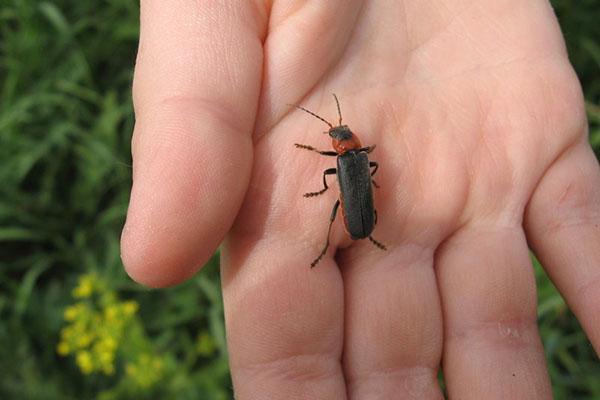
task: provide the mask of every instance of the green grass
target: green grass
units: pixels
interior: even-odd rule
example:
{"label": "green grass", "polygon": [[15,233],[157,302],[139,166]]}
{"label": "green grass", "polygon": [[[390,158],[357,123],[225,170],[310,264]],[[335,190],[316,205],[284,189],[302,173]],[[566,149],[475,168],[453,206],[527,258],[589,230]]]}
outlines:
{"label": "green grass", "polygon": [[[135,1],[115,0],[89,1],[69,0],[46,1],[0,0],[0,191],[0,399],[166,398],[215,400],[232,398],[227,364],[217,259],[212,259],[206,271],[182,286],[162,291],[150,291],[133,284],[123,273],[119,255],[119,235],[126,211],[131,179],[130,139],[133,123],[130,87],[138,34],[138,7]],[[113,375],[83,374],[72,356],[64,357],[57,354],[65,308],[79,300],[102,311],[102,297],[74,299],[71,292],[82,274],[95,272],[118,301],[135,300],[140,308],[121,343]],[[536,266],[539,289],[539,319],[557,399],[600,399],[600,364],[577,322],[542,271]],[[596,0],[555,0],[555,4],[568,43],[570,54],[584,87],[590,121],[590,139],[598,155],[600,148],[600,36]],[[141,353],[159,357],[163,366],[159,382],[145,387],[127,376],[127,363],[133,363]]]}

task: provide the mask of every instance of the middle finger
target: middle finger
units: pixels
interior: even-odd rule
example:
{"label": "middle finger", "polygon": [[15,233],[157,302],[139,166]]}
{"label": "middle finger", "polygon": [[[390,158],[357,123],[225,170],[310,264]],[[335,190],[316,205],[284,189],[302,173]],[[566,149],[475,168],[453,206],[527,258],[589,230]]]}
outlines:
{"label": "middle finger", "polygon": [[[433,266],[433,250],[413,244],[406,244],[379,254],[378,248],[371,251],[364,249],[366,258],[350,259],[348,252],[340,257],[345,290],[345,337],[343,362],[349,399],[400,398],[441,399],[442,395],[437,380],[437,374],[442,348],[442,318]],[[358,247],[373,246],[366,241]]]}

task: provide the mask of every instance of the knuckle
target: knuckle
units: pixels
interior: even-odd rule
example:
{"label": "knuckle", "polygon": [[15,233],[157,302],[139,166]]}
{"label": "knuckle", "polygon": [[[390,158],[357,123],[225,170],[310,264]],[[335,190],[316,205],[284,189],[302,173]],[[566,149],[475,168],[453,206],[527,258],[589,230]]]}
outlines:
{"label": "knuckle", "polygon": [[311,382],[329,379],[340,373],[340,363],[338,358],[331,355],[320,353],[313,354],[296,354],[286,356],[269,361],[237,366],[237,371],[244,381],[254,382],[257,380],[263,380],[291,382]]}
{"label": "knuckle", "polygon": [[529,222],[542,236],[553,235],[567,229],[581,227],[598,226],[600,222],[600,187],[594,183],[600,179],[600,175],[597,162],[587,143],[579,143],[566,150],[562,157],[557,160],[548,170],[540,183],[533,196],[529,208]]}
{"label": "knuckle", "polygon": [[386,369],[380,368],[369,371],[359,375],[349,375],[346,380],[350,392],[355,393],[357,398],[361,397],[376,399],[401,398],[400,397],[425,399],[426,398],[433,398],[437,399],[442,398],[440,394],[437,382],[437,368],[426,366],[415,365],[411,366],[398,366]]}
{"label": "knuckle", "polygon": [[538,333],[535,317],[528,318],[503,319],[493,319],[486,321],[472,323],[459,330],[449,330],[446,339],[447,342],[455,341],[467,343],[472,346],[489,347],[497,349],[517,349],[534,345],[537,343]]}

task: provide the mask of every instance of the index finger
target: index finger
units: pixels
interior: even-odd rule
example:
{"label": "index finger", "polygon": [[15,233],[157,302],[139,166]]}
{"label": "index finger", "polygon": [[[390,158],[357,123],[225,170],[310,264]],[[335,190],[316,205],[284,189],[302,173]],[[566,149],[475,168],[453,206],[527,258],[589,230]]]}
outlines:
{"label": "index finger", "polygon": [[212,254],[228,230],[241,204],[249,179],[252,160],[252,132],[260,88],[262,65],[262,43],[266,22],[266,11],[258,8],[254,2],[242,1],[209,3],[172,0],[141,1],[141,35],[133,88],[136,122],[133,141],[133,186],[126,224],[122,238],[122,258],[128,273],[137,281],[152,286],[164,286],[177,283],[193,274]]}

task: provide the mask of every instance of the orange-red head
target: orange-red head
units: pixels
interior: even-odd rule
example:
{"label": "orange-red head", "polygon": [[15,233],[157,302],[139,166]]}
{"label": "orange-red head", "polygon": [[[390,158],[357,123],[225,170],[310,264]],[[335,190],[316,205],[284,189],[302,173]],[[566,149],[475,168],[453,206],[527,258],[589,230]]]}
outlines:
{"label": "orange-red head", "polygon": [[362,148],[360,141],[356,135],[352,133],[352,132],[347,125],[339,125],[341,126],[334,127],[329,130],[328,133],[332,138],[332,145],[334,149],[337,153],[341,155],[350,150],[354,150]]}

